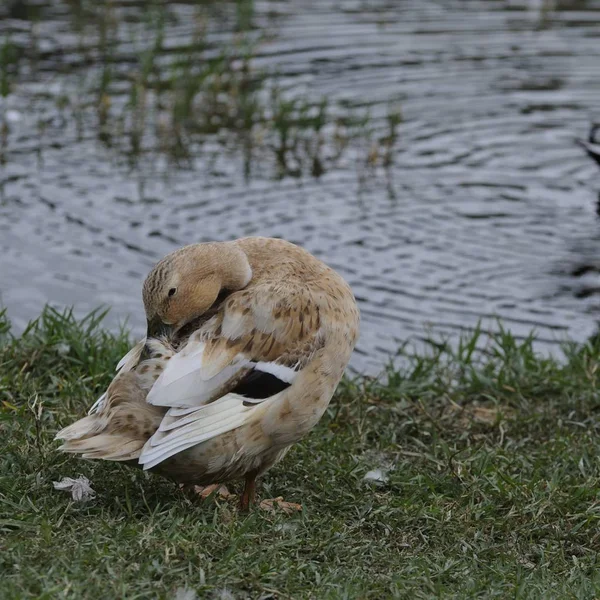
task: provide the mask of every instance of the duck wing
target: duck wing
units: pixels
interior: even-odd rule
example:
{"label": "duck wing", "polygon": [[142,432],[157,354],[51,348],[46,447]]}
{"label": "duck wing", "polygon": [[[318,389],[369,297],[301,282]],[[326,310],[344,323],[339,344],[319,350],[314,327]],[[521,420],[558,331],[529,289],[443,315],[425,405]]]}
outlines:
{"label": "duck wing", "polygon": [[171,358],[146,397],[149,404],[169,408],[159,427],[144,447],[138,462],[147,470],[179,452],[239,427],[249,419],[257,405],[272,401],[290,386],[318,348],[324,343],[321,312],[322,300],[309,286],[287,282],[258,284],[249,289],[234,293],[224,302],[219,312],[191,337],[181,351]]}

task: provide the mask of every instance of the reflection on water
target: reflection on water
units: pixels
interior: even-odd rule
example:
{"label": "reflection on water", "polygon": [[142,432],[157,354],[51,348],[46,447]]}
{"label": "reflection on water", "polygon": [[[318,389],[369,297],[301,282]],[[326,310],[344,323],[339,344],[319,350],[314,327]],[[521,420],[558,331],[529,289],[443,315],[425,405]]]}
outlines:
{"label": "reflection on water", "polygon": [[167,12],[152,12],[144,2],[47,2],[14,2],[0,8],[1,73],[0,198],[1,300],[18,326],[37,314],[43,304],[72,305],[82,313],[102,303],[113,306],[113,318],[141,327],[140,283],[153,262],[175,247],[190,242],[253,235],[280,236],[303,245],[342,272],[355,289],[363,315],[362,335],[354,365],[359,369],[378,368],[408,338],[420,339],[427,331],[448,334],[500,317],[516,334],[525,335],[534,327],[544,348],[568,336],[581,340],[593,332],[600,291],[600,236],[594,210],[600,180],[597,167],[574,142],[600,114],[600,1],[544,2],[492,1],[285,1],[221,3],[169,2]]}

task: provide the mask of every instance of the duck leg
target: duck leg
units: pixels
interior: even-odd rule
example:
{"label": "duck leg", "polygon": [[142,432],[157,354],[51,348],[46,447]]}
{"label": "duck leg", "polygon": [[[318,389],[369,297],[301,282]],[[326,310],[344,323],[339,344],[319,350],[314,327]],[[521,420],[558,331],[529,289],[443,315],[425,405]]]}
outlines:
{"label": "duck leg", "polygon": [[240,500],[240,510],[245,512],[249,510],[250,505],[254,504],[255,500],[256,490],[256,479],[257,473],[254,471],[247,474],[245,478],[245,486],[242,494]]}

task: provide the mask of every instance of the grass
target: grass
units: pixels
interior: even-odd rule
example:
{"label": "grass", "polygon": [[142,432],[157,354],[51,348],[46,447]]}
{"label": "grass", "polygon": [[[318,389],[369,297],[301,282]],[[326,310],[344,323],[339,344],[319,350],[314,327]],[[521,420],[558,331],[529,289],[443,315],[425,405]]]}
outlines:
{"label": "grass", "polygon": [[[70,314],[47,309],[23,334],[13,338],[7,318],[0,318],[0,541],[1,598],[183,598],[183,590],[200,598],[594,598],[600,591],[598,556],[600,541],[598,346],[567,346],[563,361],[536,355],[531,338],[520,342],[505,331],[491,336],[478,331],[451,347],[444,343],[431,344],[431,352],[413,355],[404,349],[401,369],[389,369],[386,383],[365,377],[344,381],[319,427],[266,476],[260,493],[264,498],[278,495],[303,504],[303,512],[293,516],[256,511],[240,515],[233,501],[191,499],[165,480],[113,463],[83,461],[57,453],[53,435],[59,428],[82,415],[111,379],[115,363],[128,347],[127,336],[103,330],[101,312],[78,321]],[[98,495],[94,501],[74,504],[66,493],[53,490],[52,481],[81,474],[89,478]],[[386,484],[375,486],[363,480],[365,474],[376,467],[389,474]]]}

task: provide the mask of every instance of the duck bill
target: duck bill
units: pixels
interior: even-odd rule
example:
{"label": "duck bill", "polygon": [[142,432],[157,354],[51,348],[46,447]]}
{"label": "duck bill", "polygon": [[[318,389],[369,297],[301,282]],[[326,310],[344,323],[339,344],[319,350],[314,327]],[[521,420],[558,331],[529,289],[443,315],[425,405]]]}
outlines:
{"label": "duck bill", "polygon": [[155,317],[152,319],[147,321],[147,338],[157,338],[161,337],[166,338],[170,338],[174,332],[174,328],[172,325],[164,323],[159,317]]}

